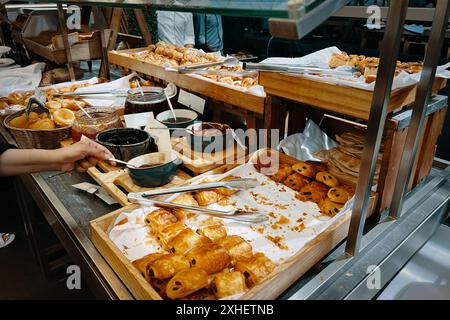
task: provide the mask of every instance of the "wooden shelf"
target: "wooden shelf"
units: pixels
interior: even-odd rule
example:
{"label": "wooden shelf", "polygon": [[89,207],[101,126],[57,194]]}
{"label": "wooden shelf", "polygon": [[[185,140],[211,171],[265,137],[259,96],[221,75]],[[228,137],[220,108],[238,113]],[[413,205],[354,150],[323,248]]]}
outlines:
{"label": "wooden shelf", "polygon": [[129,50],[113,51],[108,52],[108,57],[110,64],[126,70],[133,71],[168,82],[174,83],[177,86],[186,90],[235,106],[260,115],[264,114],[264,108],[265,98],[223,86],[223,85],[205,80],[195,77],[175,72],[169,72],[163,67],[141,61],[125,56],[119,53],[138,51],[142,51],[142,49],[127,49]]}

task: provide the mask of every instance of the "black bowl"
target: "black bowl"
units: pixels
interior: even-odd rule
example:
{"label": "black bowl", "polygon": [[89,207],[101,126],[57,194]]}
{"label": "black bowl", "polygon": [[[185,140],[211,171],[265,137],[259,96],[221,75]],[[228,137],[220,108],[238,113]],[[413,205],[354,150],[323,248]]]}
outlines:
{"label": "black bowl", "polygon": [[147,131],[131,128],[116,128],[114,129],[110,129],[100,133],[96,137],[96,141],[110,150],[116,159],[127,161],[131,159],[147,153],[157,151],[157,147]]}
{"label": "black bowl", "polygon": [[207,153],[218,152],[223,150],[234,145],[234,141],[233,137],[231,133],[231,127],[225,124],[210,122],[203,122],[194,124],[188,127],[191,131],[188,131],[188,140],[190,144],[192,150],[200,152]]}
{"label": "black bowl", "polygon": [[[158,114],[156,117],[157,120],[165,125],[169,128],[185,128],[193,124],[197,120],[198,116],[196,112],[186,109],[175,109],[174,111],[178,121],[174,123],[172,112],[168,110]],[[173,121],[169,121],[170,118]]]}
{"label": "black bowl", "polygon": [[179,159],[174,153],[166,152],[157,152],[140,156],[129,161],[130,164],[139,168],[136,168],[129,165],[127,166],[129,174],[136,185],[143,187],[159,187],[167,184],[172,181],[176,174],[181,163]]}

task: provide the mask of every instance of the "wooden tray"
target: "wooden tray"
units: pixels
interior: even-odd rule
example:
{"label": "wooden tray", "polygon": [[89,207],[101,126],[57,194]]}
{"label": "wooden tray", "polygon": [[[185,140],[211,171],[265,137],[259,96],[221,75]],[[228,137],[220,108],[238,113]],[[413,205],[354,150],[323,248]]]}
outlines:
{"label": "wooden tray", "polygon": [[[318,81],[287,74],[264,72],[260,72],[259,82],[264,87],[267,94],[288,99],[322,109],[328,111],[365,120],[368,120],[373,96],[373,92],[365,90]],[[416,85],[412,85],[392,92],[388,107],[388,113],[413,103],[415,99],[416,89]],[[442,78],[436,78],[433,87],[433,94],[445,87],[447,80]]]}
{"label": "wooden tray", "polygon": [[[140,192],[157,189],[157,188],[143,188],[138,186],[134,183],[124,167],[117,166],[115,167],[109,165],[105,162],[101,161],[94,167],[89,168],[87,172],[98,184],[104,188],[106,192],[118,202],[121,206],[127,206],[131,204],[128,200],[127,196],[129,192]],[[182,184],[193,177],[179,169],[174,179],[168,184],[159,188],[175,186]],[[71,145],[73,142],[71,138],[60,142],[61,147],[65,147]]]}
{"label": "wooden tray", "polygon": [[[294,255],[279,266],[266,281],[254,287],[244,294],[243,299],[275,299],[305,273],[325,256],[347,236],[351,216],[351,212],[348,212],[311,241]],[[150,285],[145,280],[139,272],[133,267],[131,263],[115,245],[109,238],[108,233],[110,228],[119,214],[126,211],[130,211],[138,207],[137,205],[132,205],[113,212],[91,221],[91,231],[92,241],[96,247],[132,293],[136,299],[155,299],[160,300],[161,298]],[[293,164],[299,161],[295,159],[280,153],[280,163]],[[235,166],[230,165],[226,165],[205,174],[222,173],[231,169]],[[370,206],[373,209],[376,197],[371,197]],[[203,176],[200,176],[193,179],[197,180]]]}
{"label": "wooden tray", "polygon": [[174,153],[183,161],[183,166],[189,170],[195,176],[217,168],[227,163],[231,163],[235,160],[239,159],[245,156],[248,150],[242,148],[236,144],[232,149],[228,149],[220,152],[210,153],[203,153],[191,150],[185,138],[181,138],[179,139],[172,139],[172,145]]}
{"label": "wooden tray", "polygon": [[104,188],[106,192],[114,198],[121,206],[126,206],[132,204],[128,201],[127,194],[130,192],[140,192],[162,188],[180,185],[184,183],[192,177],[184,172],[179,170],[174,179],[168,184],[164,186],[156,188],[145,188],[137,186],[123,167],[113,167],[101,161],[96,167],[89,168],[87,172],[98,184]]}
{"label": "wooden tray", "polygon": [[265,98],[230,88],[217,83],[204,80],[184,74],[180,74],[176,72],[167,72],[164,67],[158,66],[153,64],[147,63],[125,56],[119,53],[129,53],[143,50],[144,48],[132,49],[113,51],[108,52],[108,58],[110,64],[120,68],[141,73],[155,78],[174,83],[177,86],[186,90],[203,95],[207,97],[221,101],[261,115],[264,113],[264,108]]}

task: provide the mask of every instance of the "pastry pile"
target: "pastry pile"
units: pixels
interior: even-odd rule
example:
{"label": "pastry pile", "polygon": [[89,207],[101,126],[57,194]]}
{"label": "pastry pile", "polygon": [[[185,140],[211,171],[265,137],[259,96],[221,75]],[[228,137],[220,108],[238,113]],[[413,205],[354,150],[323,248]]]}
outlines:
{"label": "pastry pile", "polygon": [[[297,191],[296,198],[301,201],[306,202],[310,201],[315,203],[319,206],[321,213],[331,217],[335,216],[343,207],[347,201],[351,199],[355,192],[355,188],[353,186],[341,184],[337,178],[329,172],[327,166],[318,162],[306,162],[300,161],[293,165],[283,164],[279,164],[278,170],[268,176],[274,181],[278,183],[282,183],[293,190]],[[260,172],[264,166],[263,163],[269,162],[258,158],[255,164],[255,168]]]}
{"label": "pastry pile", "polygon": [[[257,76],[253,77],[244,76],[238,75],[230,75],[232,76],[224,75],[214,75],[204,73],[206,74],[201,74],[202,76],[216,81],[220,83],[225,83],[236,86],[247,88],[251,87],[258,84],[258,80]],[[234,67],[226,67],[222,66],[212,67],[208,68],[208,70],[212,70],[230,72],[238,72],[243,70],[242,65],[238,65]]]}
{"label": "pastry pile", "polygon": [[[348,131],[336,136],[336,141],[338,141],[340,145],[338,147],[327,150],[323,150],[315,153],[315,156],[326,162],[329,172],[335,176],[340,180],[349,184],[356,185],[358,179],[365,139],[366,131]],[[375,185],[378,181],[384,149],[384,143],[382,143],[374,178],[374,183]]]}
{"label": "pastry pile", "polygon": [[147,49],[142,51],[129,53],[120,53],[123,55],[128,56],[134,59],[148,63],[161,66],[162,65],[167,64],[173,67],[185,66],[195,64],[200,64],[220,61],[215,55],[204,53],[195,49],[180,47],[163,42],[158,42],[156,45],[152,44],[147,47]]}
{"label": "pastry pile", "polygon": [[[379,62],[379,58],[373,57],[368,57],[361,55],[349,55],[345,52],[339,53],[333,53],[328,63],[330,68],[334,69],[341,66],[348,66],[356,68],[359,70],[359,76],[364,76],[366,83],[371,83],[375,81],[378,69]],[[396,74],[397,75],[402,71],[412,74],[417,73],[422,71],[423,65],[422,63],[414,62],[405,62],[397,61]]]}
{"label": "pastry pile", "polygon": [[[198,64],[202,64],[219,61],[218,57],[212,54],[202,52],[198,50],[177,46],[163,42],[159,42],[155,45],[150,45],[144,50],[139,50],[138,52],[124,53],[119,53],[121,54],[140,61],[160,66],[165,65],[176,67]],[[256,85],[258,81],[257,77],[246,77],[238,75],[234,76],[228,76],[205,74],[201,74],[202,76],[216,81],[220,83],[225,83],[236,86],[247,88]],[[242,71],[242,66],[239,65],[234,67],[227,67],[221,66],[208,68],[208,70],[212,70],[230,72]]]}
{"label": "pastry pile", "polygon": [[[220,299],[242,293],[265,279],[277,266],[263,254],[253,252],[252,245],[238,235],[228,235],[226,229],[220,220],[209,218],[201,222],[198,229],[194,231],[185,224],[186,219],[193,214],[181,209],[170,210],[161,208],[147,215],[145,221],[152,235],[156,238],[163,249],[165,253],[153,253],[134,261],[133,264],[161,297],[171,299]],[[171,202],[193,206],[205,206],[225,199],[237,190],[220,188],[192,193],[183,193]]]}

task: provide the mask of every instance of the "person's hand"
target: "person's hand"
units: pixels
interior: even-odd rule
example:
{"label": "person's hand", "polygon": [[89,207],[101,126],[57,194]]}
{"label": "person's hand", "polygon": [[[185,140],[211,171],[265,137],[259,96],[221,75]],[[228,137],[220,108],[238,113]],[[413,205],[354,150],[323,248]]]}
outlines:
{"label": "person's hand", "polygon": [[[89,168],[94,166],[101,160],[106,161],[109,159],[114,157],[109,150],[97,143],[89,139],[83,139],[83,140],[68,147],[62,148],[55,150],[55,158],[58,164],[59,170],[64,171],[68,171],[75,170],[79,172],[86,172]],[[110,164],[114,165],[116,164],[112,163]]]}

